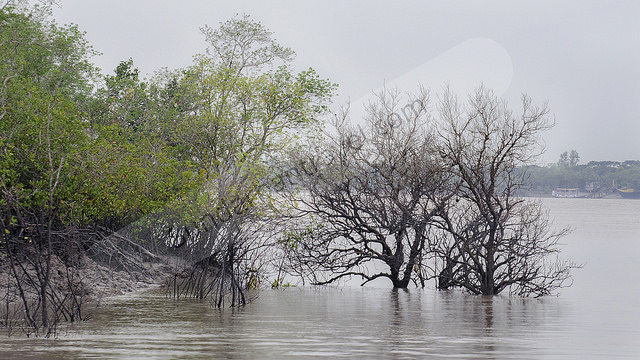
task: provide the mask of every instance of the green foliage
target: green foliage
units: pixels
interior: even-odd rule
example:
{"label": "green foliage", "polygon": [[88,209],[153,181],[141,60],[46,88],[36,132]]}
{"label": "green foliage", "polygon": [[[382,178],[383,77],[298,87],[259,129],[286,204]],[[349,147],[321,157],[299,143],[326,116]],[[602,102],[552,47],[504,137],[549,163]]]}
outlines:
{"label": "green foliage", "polygon": [[320,235],[325,229],[325,225],[321,223],[314,223],[306,225],[300,229],[285,230],[282,235],[278,242],[280,246],[287,250],[295,250],[299,243],[303,243],[306,239],[316,237]]}
{"label": "green foliage", "polygon": [[64,199],[75,190],[66,182],[76,175],[75,169],[80,160],[88,139],[83,129],[83,124],[77,102],[86,97],[90,88],[90,78],[94,70],[87,61],[93,52],[75,26],[63,27],[37,22],[27,14],[15,13],[10,8],[0,12],[0,100],[0,151],[3,155],[1,185],[5,192],[13,194],[12,201],[31,211],[69,211],[68,207],[63,205]]}
{"label": "green foliage", "polygon": [[573,167],[578,165],[580,157],[577,151],[572,149],[570,153],[566,152],[566,151],[561,154],[559,159],[557,163],[557,166],[562,167]]}
{"label": "green foliage", "polygon": [[235,17],[222,23],[216,30],[206,25],[200,29],[210,46],[207,52],[210,56],[211,60],[215,61],[215,66],[230,69],[232,73],[239,73],[246,71],[260,70],[263,66],[273,65],[280,61],[289,62],[294,58],[294,53],[291,49],[281,46],[272,37],[272,33],[259,22],[252,20],[250,16],[245,14],[241,17]]}
{"label": "green foliage", "polygon": [[160,124],[165,141],[171,146],[172,156],[181,161],[192,160],[193,171],[204,176],[199,178],[203,191],[208,195],[205,201],[208,214],[225,219],[254,210],[254,203],[269,201],[264,189],[274,180],[268,168],[296,143],[296,133],[317,123],[337,85],[320,78],[313,68],[296,74],[289,65],[294,53],[274,41],[270,33],[259,23],[246,16],[227,21],[215,30],[205,26],[202,30],[210,46],[206,54],[195,56],[193,65],[181,71],[162,74],[153,87],[160,89],[167,108],[171,109],[171,120]]}
{"label": "green foliage", "polygon": [[[190,160],[177,159],[158,125],[168,112],[158,89],[149,89],[140,79],[131,59],[118,65],[115,75],[105,77],[105,87],[91,93],[96,71],[88,61],[95,53],[76,26],[61,27],[5,8],[0,14],[0,145],[1,186],[9,198],[3,198],[3,204],[21,208],[34,213],[50,212],[60,222],[86,226],[98,224],[114,227],[121,226],[162,207],[198,185],[198,175]],[[3,212],[4,218],[12,212]]]}
{"label": "green foliage", "polygon": [[285,288],[294,287],[297,285],[293,285],[289,282],[284,282],[284,278],[280,277],[282,278],[277,278],[272,281],[271,286],[274,289],[281,288]]}
{"label": "green foliage", "polygon": [[[65,261],[81,258],[81,251],[96,243],[96,239],[129,225],[131,232],[145,232],[155,245],[178,246],[176,239],[186,237],[193,248],[186,250],[197,263],[204,258],[226,266],[232,277],[245,275],[233,285],[251,288],[259,286],[264,276],[260,271],[261,261],[252,261],[251,256],[267,246],[258,229],[269,215],[273,201],[267,190],[275,179],[270,169],[296,141],[297,134],[317,124],[336,87],[311,69],[297,73],[292,70],[293,51],[277,44],[263,25],[246,17],[228,20],[217,29],[202,28],[210,48],[206,54],[196,56],[192,65],[183,70],[158,72],[152,79],[142,79],[132,59],[122,61],[112,74],[100,78],[90,59],[95,53],[76,26],[59,26],[47,19],[46,11],[16,10],[8,6],[0,8],[0,233],[2,237],[0,252],[14,260],[13,253],[20,253],[39,272],[37,293],[42,321],[46,322],[48,309],[46,292],[50,289],[50,265],[54,255]],[[26,309],[30,300],[23,298]]]}
{"label": "green foliage", "polygon": [[522,170],[527,172],[528,176],[528,183],[534,192],[544,192],[548,193],[557,188],[578,188],[587,191],[604,193],[613,191],[617,188],[622,187],[640,188],[640,161],[636,160],[631,160],[622,162],[614,161],[592,161],[586,164],[578,165],[576,161],[567,163],[561,162],[565,155],[562,155],[560,164],[551,164],[545,167],[535,166],[524,167]]}

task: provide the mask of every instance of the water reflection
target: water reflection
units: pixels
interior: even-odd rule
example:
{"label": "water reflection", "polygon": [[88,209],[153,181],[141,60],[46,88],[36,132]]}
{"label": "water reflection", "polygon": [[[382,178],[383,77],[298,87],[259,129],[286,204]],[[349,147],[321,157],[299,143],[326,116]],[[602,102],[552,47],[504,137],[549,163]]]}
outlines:
{"label": "water reflection", "polygon": [[428,354],[433,356],[457,354],[463,357],[494,358],[534,358],[541,355],[544,350],[541,346],[536,346],[535,334],[543,332],[548,328],[553,328],[562,317],[562,302],[557,299],[548,299],[542,300],[501,297],[479,297],[467,295],[457,292],[424,292],[399,291],[391,293],[391,303],[394,309],[389,335],[394,341],[393,353],[397,353],[397,349],[413,349],[409,355]]}
{"label": "water reflection", "polygon": [[15,355],[40,354],[48,358],[78,358],[101,357],[119,359],[155,359],[202,358],[253,359],[297,357],[410,359],[418,357],[501,358],[540,358],[546,351],[540,340],[563,316],[563,303],[555,298],[542,300],[471,296],[456,292],[439,292],[431,290],[365,289],[293,289],[262,292],[258,300],[246,308],[217,310],[200,301],[169,301],[160,293],[151,292],[126,298],[115,299],[103,305],[94,320],[77,328],[69,336],[53,341],[30,341],[20,338],[9,338],[4,351],[0,350],[0,358],[7,354]]}

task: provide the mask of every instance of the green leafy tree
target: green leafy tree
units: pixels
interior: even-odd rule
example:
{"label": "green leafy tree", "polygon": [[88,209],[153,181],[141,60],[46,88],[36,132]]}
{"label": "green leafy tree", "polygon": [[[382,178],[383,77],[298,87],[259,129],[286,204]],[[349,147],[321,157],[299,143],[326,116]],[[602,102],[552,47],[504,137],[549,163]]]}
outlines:
{"label": "green leafy tree", "polygon": [[86,153],[83,171],[86,175],[84,179],[85,184],[76,194],[77,202],[87,204],[83,218],[87,221],[100,224],[114,230],[124,226],[162,208],[183,194],[194,190],[198,182],[189,158],[180,159],[176,158],[163,130],[165,123],[171,122],[173,114],[162,97],[162,89],[157,89],[156,84],[148,85],[139,79],[139,71],[130,59],[120,63],[115,70],[115,74],[106,76],[104,86],[98,89],[86,106],[89,122],[90,146]]}
{"label": "green leafy tree", "polygon": [[[75,26],[60,27],[40,19],[32,13],[17,11],[8,6],[0,10],[0,151],[0,227],[3,237],[0,248],[9,262],[17,293],[22,303],[27,326],[38,334],[49,335],[61,315],[73,320],[78,315],[77,298],[70,303],[61,299],[51,282],[52,267],[59,257],[63,259],[75,240],[70,225],[76,208],[69,199],[76,189],[78,170],[88,139],[77,103],[88,96],[94,69],[87,60],[94,52]],[[73,288],[61,290],[73,293]]]}
{"label": "green leafy tree", "polygon": [[580,158],[580,157],[577,151],[575,150],[571,150],[568,161],[569,162],[569,166],[574,167],[578,165]]}
{"label": "green leafy tree", "polygon": [[[177,72],[160,74],[151,87],[163,102],[168,115],[157,127],[168,145],[173,159],[190,166],[200,185],[199,190],[178,200],[174,206],[172,222],[163,224],[167,229],[165,242],[188,249],[189,263],[200,264],[188,270],[198,272],[198,276],[188,276],[193,279],[208,278],[212,280],[192,288],[201,289],[190,295],[216,294],[216,306],[222,306],[226,293],[232,293],[231,305],[244,304],[243,290],[251,279],[255,280],[256,252],[248,253],[250,249],[263,249],[255,243],[259,236],[247,236],[257,224],[266,220],[273,202],[268,191],[274,180],[270,167],[279,161],[286,150],[296,143],[299,133],[307,131],[319,122],[319,116],[323,114],[336,86],[322,78],[312,69],[296,72],[292,68],[293,51],[278,44],[264,26],[246,15],[223,22],[217,30],[206,26],[201,29],[209,46],[206,53],[195,56],[193,65]],[[253,269],[250,277],[246,277],[245,268]]]}

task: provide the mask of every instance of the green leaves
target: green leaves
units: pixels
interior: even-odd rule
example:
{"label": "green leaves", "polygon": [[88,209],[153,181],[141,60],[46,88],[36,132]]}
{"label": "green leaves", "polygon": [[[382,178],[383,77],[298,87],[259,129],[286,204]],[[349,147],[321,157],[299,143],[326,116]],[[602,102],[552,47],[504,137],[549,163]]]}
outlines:
{"label": "green leaves", "polygon": [[240,75],[253,72],[260,72],[263,67],[277,65],[278,62],[290,63],[295,54],[291,49],[281,46],[272,37],[272,33],[260,23],[253,20],[246,14],[241,17],[235,17],[221,24],[216,30],[206,25],[200,29],[205,36],[206,40],[210,47],[207,51],[216,66],[231,69],[233,73]]}
{"label": "green leaves", "polygon": [[196,56],[193,65],[180,73],[174,74],[171,83],[167,85],[175,102],[179,103],[182,111],[169,126],[170,142],[180,158],[195,159],[198,167],[206,172],[209,178],[215,178],[231,164],[250,170],[247,174],[257,175],[267,159],[277,158],[279,153],[292,146],[295,131],[313,124],[332,96],[336,85],[320,78],[312,69],[296,74],[289,67],[293,52],[278,45],[271,37],[271,33],[260,24],[245,16],[227,21],[215,30],[205,26],[202,30],[212,48],[205,54]]}
{"label": "green leaves", "polygon": [[[11,198],[2,197],[3,210],[10,203],[30,211],[50,211],[59,222],[84,226],[101,225],[114,229],[166,207],[186,206],[184,217],[195,221],[205,210],[222,218],[252,211],[262,200],[264,190],[274,179],[269,170],[282,153],[293,146],[296,132],[315,124],[337,86],[322,78],[312,69],[296,73],[290,67],[294,52],[278,44],[263,25],[246,16],[229,20],[215,30],[208,27],[202,29],[210,46],[205,54],[194,57],[194,64],[183,70],[160,72],[150,80],[142,79],[131,58],[121,62],[112,74],[104,77],[103,85],[93,92],[97,71],[88,61],[96,53],[76,26],[61,27],[26,14],[3,9],[0,13],[0,183],[5,194],[13,194]],[[9,211],[0,214],[6,220],[12,215]]]}

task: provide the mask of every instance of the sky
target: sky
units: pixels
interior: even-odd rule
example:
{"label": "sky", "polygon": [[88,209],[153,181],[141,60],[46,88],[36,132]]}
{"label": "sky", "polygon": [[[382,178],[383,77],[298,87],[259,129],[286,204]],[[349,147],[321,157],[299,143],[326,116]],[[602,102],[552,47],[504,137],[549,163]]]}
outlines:
{"label": "sky", "polygon": [[163,67],[174,69],[191,65],[193,55],[206,51],[206,44],[199,28],[206,24],[214,28],[237,14],[248,14],[271,30],[278,42],[296,51],[295,67],[300,70],[312,67],[323,77],[339,84],[339,96],[335,101],[336,106],[348,101],[356,108],[362,105],[371,94],[384,86],[412,92],[419,84],[437,93],[446,85],[463,95],[481,83],[505,98],[514,110],[518,110],[521,94],[528,94],[537,105],[547,102],[556,126],[542,135],[547,151],[539,160],[539,165],[556,162],[563,151],[577,150],[583,163],[590,161],[640,159],[640,2],[635,0],[606,1],[510,0],[493,1],[459,0],[382,1],[298,0],[213,1],[209,0],[60,0],[61,7],[54,10],[54,17],[59,24],[75,23],[86,33],[86,38],[102,55],[92,59],[107,74],[111,74],[119,62],[131,58],[143,74],[149,76]]}

